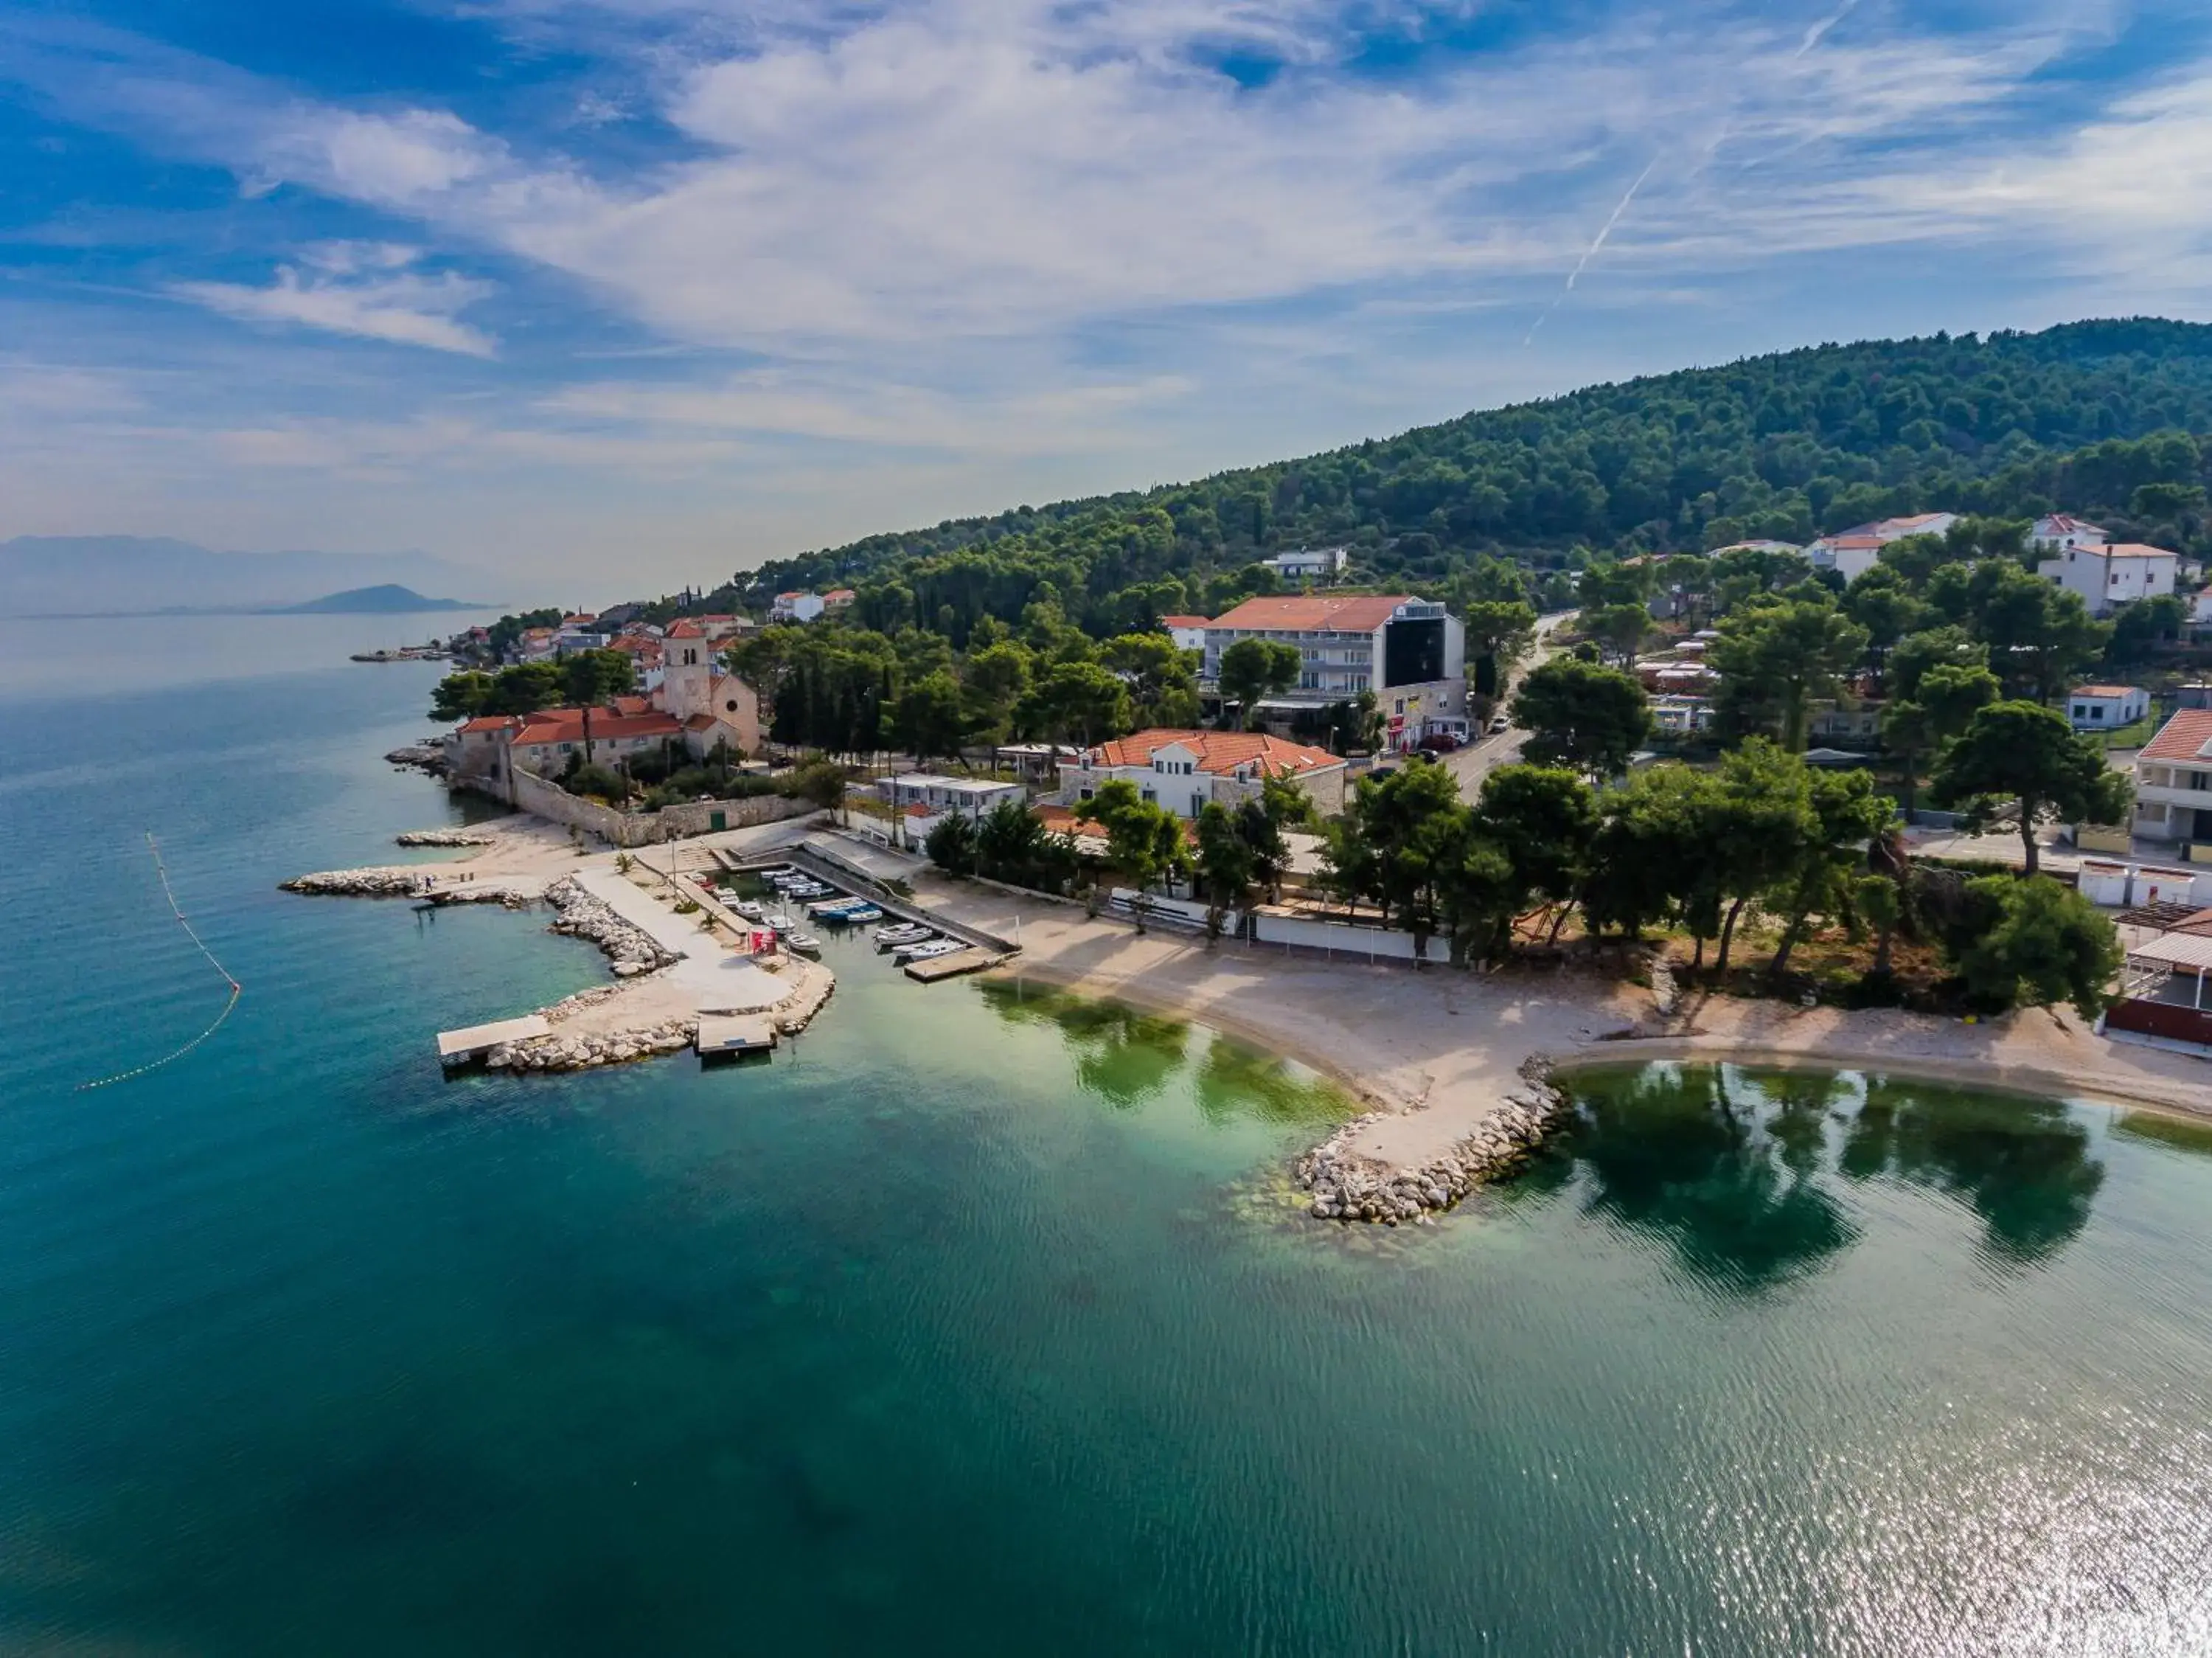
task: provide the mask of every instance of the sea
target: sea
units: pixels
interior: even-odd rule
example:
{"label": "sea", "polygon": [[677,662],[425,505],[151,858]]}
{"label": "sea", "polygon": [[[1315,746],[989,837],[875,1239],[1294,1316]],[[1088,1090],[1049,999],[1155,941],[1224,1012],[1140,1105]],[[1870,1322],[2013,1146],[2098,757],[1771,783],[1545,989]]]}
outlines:
{"label": "sea", "polygon": [[[1194,1027],[1014,982],[914,985],[859,944],[831,944],[840,988],[818,1021],[768,1062],[703,1070],[689,1057],[563,1078],[443,1077],[431,1037],[603,981],[603,959],[534,915],[283,895],[298,872],[396,859],[392,835],[478,813],[380,756],[422,732],[435,666],[349,664],[348,651],[404,642],[381,619],[199,618],[0,624],[0,1651],[145,1654],[1692,1655],[2204,1654],[2212,1636],[2212,1132],[2149,1113],[1934,1088],[1893,1077],[1629,1065],[1578,1082],[1577,1125],[1528,1174],[1431,1227],[1355,1231],[1304,1220],[1281,1201],[1283,1161],[1350,1108],[1321,1078]],[[239,981],[237,1009],[183,1058],[98,1088],[185,1045],[219,1013]],[[149,834],[177,899],[219,970],[171,915]]]}

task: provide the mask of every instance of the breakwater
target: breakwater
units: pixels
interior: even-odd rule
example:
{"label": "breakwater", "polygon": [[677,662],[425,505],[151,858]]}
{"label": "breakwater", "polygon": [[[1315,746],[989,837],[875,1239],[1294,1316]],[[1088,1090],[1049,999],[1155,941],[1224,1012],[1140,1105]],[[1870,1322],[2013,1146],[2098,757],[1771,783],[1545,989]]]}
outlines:
{"label": "breakwater", "polygon": [[1566,1095],[1548,1076],[1548,1063],[1538,1057],[1522,1067],[1522,1085],[1511,1090],[1474,1130],[1441,1155],[1410,1169],[1352,1152],[1350,1144],[1359,1131],[1383,1113],[1370,1113],[1343,1125],[1319,1145],[1292,1160],[1293,1184],[1311,1193],[1310,1212],[1318,1219],[1394,1225],[1419,1222],[1454,1206],[1478,1186],[1510,1177],[1519,1171],[1571,1109]]}

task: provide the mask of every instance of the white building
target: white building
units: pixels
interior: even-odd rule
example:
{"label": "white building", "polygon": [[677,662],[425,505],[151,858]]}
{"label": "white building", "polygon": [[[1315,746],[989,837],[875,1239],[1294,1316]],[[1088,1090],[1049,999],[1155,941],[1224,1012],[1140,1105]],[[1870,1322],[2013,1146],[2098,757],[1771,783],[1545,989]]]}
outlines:
{"label": "white building", "polygon": [[2030,539],[2038,550],[2049,553],[2060,553],[2081,548],[2103,546],[2109,539],[2105,528],[2063,514],[2051,514],[2038,519],[2032,527]]}
{"label": "white building", "polygon": [[991,779],[966,778],[914,771],[881,779],[876,784],[877,791],[893,809],[904,814],[913,808],[924,808],[932,820],[952,814],[979,819],[1005,800],[1024,804],[1028,795],[1023,785]]}
{"label": "white building", "polygon": [[1180,817],[1195,818],[1208,802],[1231,806],[1260,795],[1267,777],[1285,777],[1296,783],[1325,816],[1343,809],[1346,762],[1325,751],[1261,733],[1152,729],[1090,749],[1076,766],[1062,768],[1064,805],[1073,808],[1092,799],[1102,783],[1119,778],[1135,784],[1142,799],[1158,803]]}
{"label": "white building", "polygon": [[1319,549],[1300,549],[1280,553],[1261,562],[1286,580],[1330,580],[1342,574],[1350,564],[1350,547],[1341,546]]}
{"label": "white building", "polygon": [[1815,568],[1834,568],[1847,582],[1855,580],[1878,563],[1881,546],[1910,536],[1944,534],[1959,520],[1959,514],[1936,512],[1875,521],[1817,539],[1805,551]]}
{"label": "white building", "polygon": [[2155,840],[2212,844],[2212,710],[2184,710],[2171,716],[2138,754],[2136,762],[2136,803],[2132,829],[2135,835]]}
{"label": "white building", "polygon": [[2120,605],[2174,593],[2179,557],[2172,552],[2137,544],[2110,544],[2075,548],[2039,563],[2038,574],[2080,595],[2092,614],[2102,617]]}
{"label": "white building", "polygon": [[2129,725],[2147,716],[2149,710],[2149,694],[2143,687],[2108,685],[2091,685],[2076,687],[2067,698],[2068,718],[2077,730],[2104,730]]}
{"label": "white building", "polygon": [[1160,625],[1167,631],[1176,649],[1203,652],[1205,646],[1205,631],[1209,624],[1208,619],[1192,615],[1176,615],[1160,617]]}
{"label": "white building", "polygon": [[1384,714],[1389,747],[1406,751],[1429,736],[1468,737],[1463,625],[1443,605],[1404,595],[1312,595],[1251,598],[1206,625],[1203,679],[1218,683],[1222,655],[1242,638],[1258,638],[1291,643],[1300,652],[1301,666],[1297,684],[1270,699],[1267,708],[1292,711],[1356,699],[1364,691],[1374,692]]}

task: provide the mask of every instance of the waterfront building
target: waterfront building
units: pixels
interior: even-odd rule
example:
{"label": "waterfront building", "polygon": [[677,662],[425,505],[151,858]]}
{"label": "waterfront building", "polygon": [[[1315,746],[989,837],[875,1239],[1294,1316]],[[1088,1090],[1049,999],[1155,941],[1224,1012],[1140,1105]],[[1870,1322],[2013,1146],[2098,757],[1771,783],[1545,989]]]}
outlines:
{"label": "waterfront building", "polygon": [[1464,631],[1443,605],[1407,595],[1310,594],[1249,598],[1206,625],[1203,680],[1218,683],[1221,655],[1232,643],[1254,637],[1292,643],[1302,659],[1297,683],[1261,704],[1261,717],[1279,720],[1374,692],[1385,716],[1388,746],[1395,750],[1411,750],[1430,737],[1467,738]]}
{"label": "waterfront building", "polygon": [[702,759],[718,746],[748,755],[758,753],[763,742],[758,699],[752,687],[737,675],[720,671],[718,665],[720,646],[709,635],[706,621],[738,619],[684,619],[672,624],[662,643],[664,663],[658,692],[659,706],[683,725],[690,752]]}
{"label": "waterfront building", "polygon": [[1158,803],[1178,816],[1194,819],[1209,802],[1231,806],[1261,795],[1265,779],[1279,777],[1295,782],[1325,816],[1343,809],[1346,763],[1328,752],[1263,733],[1151,729],[1091,748],[1074,765],[1063,768],[1063,805],[1074,807],[1094,797],[1100,784],[1116,778],[1134,783],[1142,799]]}

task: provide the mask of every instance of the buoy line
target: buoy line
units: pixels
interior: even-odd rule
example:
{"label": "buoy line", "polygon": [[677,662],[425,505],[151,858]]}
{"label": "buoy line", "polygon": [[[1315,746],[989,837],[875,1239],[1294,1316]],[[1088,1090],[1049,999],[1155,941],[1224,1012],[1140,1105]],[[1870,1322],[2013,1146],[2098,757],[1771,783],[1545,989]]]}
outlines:
{"label": "buoy line", "polygon": [[228,997],[221,1012],[202,1033],[166,1056],[135,1068],[76,1085],[76,1091],[87,1091],[121,1083],[150,1073],[187,1055],[212,1036],[233,1012],[242,993],[242,985],[230,974],[193,928],[178,904],[154,834],[149,832],[146,837],[164,895],[179,925],[228,984]]}

